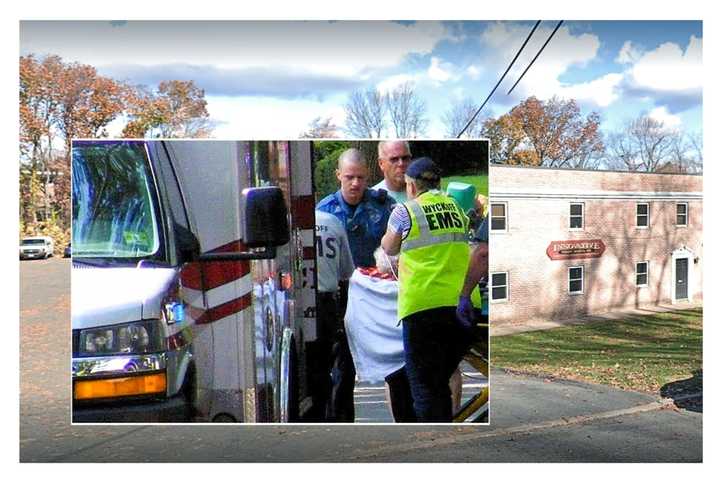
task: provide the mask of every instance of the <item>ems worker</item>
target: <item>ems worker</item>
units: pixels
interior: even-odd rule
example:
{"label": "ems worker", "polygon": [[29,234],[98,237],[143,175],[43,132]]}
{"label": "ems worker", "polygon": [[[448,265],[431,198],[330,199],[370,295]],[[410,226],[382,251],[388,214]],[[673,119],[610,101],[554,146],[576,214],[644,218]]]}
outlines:
{"label": "ems worker", "polygon": [[[344,304],[338,297],[347,291],[347,283],[355,270],[344,227],[335,216],[321,211],[315,211],[316,225],[316,253],[317,279],[316,302],[317,340],[308,344],[308,360],[312,359],[312,366],[309,366],[309,373],[312,384],[313,406],[308,418],[315,421],[321,421],[336,417],[336,408],[330,405],[331,393],[333,388],[332,379],[332,367],[338,363],[333,362],[332,349],[334,345],[339,343],[338,336],[344,335],[343,324],[339,305]],[[344,289],[339,288],[344,284]]]}
{"label": "ems worker", "polygon": [[382,247],[390,256],[400,252],[398,316],[403,326],[403,340],[406,362],[405,367],[410,384],[416,414],[419,422],[450,422],[452,418],[452,403],[448,382],[466,350],[469,342],[466,330],[457,320],[455,314],[470,255],[466,234],[468,218],[453,200],[439,191],[440,171],[431,159],[422,157],[409,164],[405,175],[407,195],[410,200],[394,210],[390,218],[387,231],[382,240]]}
{"label": "ems worker", "polygon": [[[477,321],[479,316],[475,311],[480,309],[481,302],[477,299],[473,299],[474,295],[477,291],[478,285],[482,279],[486,279],[488,275],[488,222],[485,218],[473,234],[473,241],[474,247],[472,250],[469,264],[463,284],[456,313],[458,320],[465,326],[470,327]],[[482,317],[482,313],[478,314]]]}
{"label": "ems worker", "polygon": [[[395,202],[384,190],[370,190],[367,186],[367,164],[360,150],[351,148],[343,152],[339,157],[336,175],[340,183],[340,190],[327,196],[318,203],[316,210],[328,213],[336,217],[345,228],[355,267],[375,267],[374,251],[379,246]],[[329,421],[354,422],[354,389],[356,373],[344,328],[341,323],[333,348],[332,391],[330,403]],[[338,307],[338,318],[344,319],[345,303]]]}

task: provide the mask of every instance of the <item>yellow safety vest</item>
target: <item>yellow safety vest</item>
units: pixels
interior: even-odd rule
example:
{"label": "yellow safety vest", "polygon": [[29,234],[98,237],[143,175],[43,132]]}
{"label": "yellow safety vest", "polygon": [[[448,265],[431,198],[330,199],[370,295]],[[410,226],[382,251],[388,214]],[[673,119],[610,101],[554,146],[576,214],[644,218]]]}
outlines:
{"label": "yellow safety vest", "polygon": [[458,301],[469,262],[469,249],[466,232],[468,219],[451,197],[432,191],[423,193],[415,199],[404,203],[409,213],[411,228],[408,235],[401,244],[400,263],[398,314],[400,320],[412,314],[434,308],[457,306]]}

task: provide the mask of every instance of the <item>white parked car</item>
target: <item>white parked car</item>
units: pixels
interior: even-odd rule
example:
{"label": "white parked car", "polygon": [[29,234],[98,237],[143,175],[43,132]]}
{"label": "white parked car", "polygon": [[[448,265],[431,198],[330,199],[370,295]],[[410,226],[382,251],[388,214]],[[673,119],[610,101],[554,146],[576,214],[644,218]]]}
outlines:
{"label": "white parked car", "polygon": [[27,237],[22,239],[19,248],[19,253],[20,259],[24,259],[47,258],[53,256],[54,248],[53,238],[46,236],[38,236],[36,237]]}

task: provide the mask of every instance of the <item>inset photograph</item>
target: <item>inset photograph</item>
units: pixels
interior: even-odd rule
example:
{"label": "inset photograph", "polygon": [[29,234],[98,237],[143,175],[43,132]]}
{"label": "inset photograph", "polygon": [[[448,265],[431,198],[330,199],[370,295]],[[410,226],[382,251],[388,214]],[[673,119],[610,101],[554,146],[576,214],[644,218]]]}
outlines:
{"label": "inset photograph", "polygon": [[488,251],[486,218],[488,143],[484,141],[303,141],[75,140],[72,145],[72,415],[73,423],[299,422],[304,423],[354,423],[488,421],[487,303],[483,301]]}

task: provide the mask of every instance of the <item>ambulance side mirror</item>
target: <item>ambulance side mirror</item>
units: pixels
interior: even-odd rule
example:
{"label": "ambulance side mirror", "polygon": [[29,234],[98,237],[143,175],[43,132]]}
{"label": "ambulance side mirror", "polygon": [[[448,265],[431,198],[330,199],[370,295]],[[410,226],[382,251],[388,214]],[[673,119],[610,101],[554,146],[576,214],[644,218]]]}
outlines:
{"label": "ambulance side mirror", "polygon": [[276,247],[286,244],[290,239],[290,234],[287,217],[287,209],[282,190],[274,185],[269,187],[247,188],[243,190],[241,198],[241,210],[244,216],[244,231],[243,242],[248,248]]}
{"label": "ambulance side mirror", "polygon": [[243,235],[242,242],[248,250],[243,252],[204,253],[199,256],[200,261],[252,260],[259,259],[272,259],[276,257],[276,248],[288,243],[290,239],[290,233],[287,215],[287,209],[282,191],[279,187],[272,186],[268,187],[248,188],[243,190],[240,200],[240,211],[243,219],[241,227]]}

